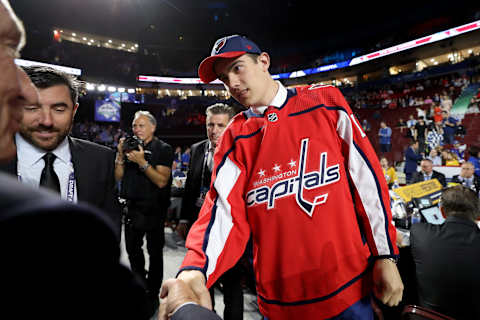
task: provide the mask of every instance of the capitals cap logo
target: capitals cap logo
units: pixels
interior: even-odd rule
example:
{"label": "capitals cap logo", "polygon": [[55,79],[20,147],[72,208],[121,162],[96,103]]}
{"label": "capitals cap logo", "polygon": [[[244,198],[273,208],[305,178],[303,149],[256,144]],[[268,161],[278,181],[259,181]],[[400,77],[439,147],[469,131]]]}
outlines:
{"label": "capitals cap logo", "polygon": [[218,54],[221,49],[225,46],[227,40],[227,36],[216,41],[215,43],[211,54],[214,55]]}
{"label": "capitals cap logo", "polygon": [[234,37],[238,37],[238,35],[232,35],[230,36],[224,37],[217,40],[214,45],[212,50],[211,55],[215,55],[219,54],[221,50],[225,45],[230,38]]}

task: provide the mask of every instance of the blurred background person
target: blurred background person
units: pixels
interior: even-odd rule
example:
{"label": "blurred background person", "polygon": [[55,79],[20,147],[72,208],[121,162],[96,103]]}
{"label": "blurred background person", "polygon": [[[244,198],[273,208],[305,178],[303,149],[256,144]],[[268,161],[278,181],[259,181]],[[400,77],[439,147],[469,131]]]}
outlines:
{"label": "blurred background person", "polygon": [[441,173],[434,170],[433,169],[433,162],[429,159],[423,159],[420,164],[421,168],[421,171],[415,172],[414,172],[412,176],[411,183],[415,183],[423,181],[427,181],[433,179],[437,179],[444,188],[446,185],[446,180],[445,175]]}
{"label": "blurred background person", "polygon": [[468,188],[472,189],[478,194],[480,191],[480,178],[479,176],[475,174],[475,170],[474,165],[470,162],[464,162],[461,166],[461,170],[459,175],[454,175],[451,182],[460,184]]}
{"label": "blurred background person", "polygon": [[381,157],[380,160],[380,164],[386,180],[388,185],[390,189],[394,186],[398,186],[398,179],[395,168],[394,167],[389,165],[389,160],[385,157]]}
{"label": "blurred background person", "polygon": [[[147,286],[147,291],[152,307],[152,314],[157,310],[159,302],[158,296],[163,277],[163,249],[165,241],[164,228],[164,223],[170,203],[170,195],[172,182],[171,171],[174,154],[171,146],[154,136],[157,121],[149,111],[137,111],[135,115],[132,124],[133,133],[136,138],[132,137],[127,140],[123,138],[119,141],[117,156],[115,163],[115,176],[117,181],[121,181],[121,197],[127,200],[126,206],[127,212],[125,223],[125,244],[132,270],[143,279]],[[149,260],[149,269],[145,271],[145,259],[142,247],[144,243],[145,236]]]}
{"label": "blurred background person", "polygon": [[[206,108],[206,123],[207,139],[201,141],[191,146],[192,154],[189,165],[182,204],[180,225],[178,227],[179,232],[186,238],[187,232],[198,217],[199,212],[207,193],[210,188],[213,165],[213,155],[223,133],[232,118],[235,114],[235,110],[227,104],[217,103]],[[224,315],[224,320],[243,319],[243,308],[242,271],[241,264],[237,263],[236,265],[222,275],[218,281],[209,289],[213,308],[215,308],[214,289],[215,286],[222,285],[225,306]]]}

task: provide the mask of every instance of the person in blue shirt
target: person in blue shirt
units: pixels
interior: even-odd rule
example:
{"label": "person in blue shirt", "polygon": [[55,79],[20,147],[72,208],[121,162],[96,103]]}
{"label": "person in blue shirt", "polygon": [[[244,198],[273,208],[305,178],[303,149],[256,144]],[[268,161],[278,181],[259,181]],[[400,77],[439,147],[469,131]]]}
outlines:
{"label": "person in blue shirt", "polygon": [[443,110],[442,112],[443,122],[442,120],[443,125],[444,137],[444,143],[447,144],[453,144],[454,140],[454,138],[457,128],[458,121],[454,118],[450,116],[449,112],[447,110]]}
{"label": "person in blue shirt", "polygon": [[181,157],[182,169],[184,171],[188,170],[188,168],[190,160],[190,147],[187,147],[185,151],[184,152]]}
{"label": "person in blue shirt", "polygon": [[386,122],[382,121],[380,124],[381,128],[379,129],[379,133],[378,133],[380,141],[379,140],[380,146],[380,151],[383,153],[389,152],[391,149],[391,138],[392,132],[391,128],[386,125]]}
{"label": "person in blue shirt", "polygon": [[476,146],[471,146],[468,151],[469,155],[468,162],[470,162],[474,165],[475,171],[474,173],[478,176],[480,176],[480,147]]}

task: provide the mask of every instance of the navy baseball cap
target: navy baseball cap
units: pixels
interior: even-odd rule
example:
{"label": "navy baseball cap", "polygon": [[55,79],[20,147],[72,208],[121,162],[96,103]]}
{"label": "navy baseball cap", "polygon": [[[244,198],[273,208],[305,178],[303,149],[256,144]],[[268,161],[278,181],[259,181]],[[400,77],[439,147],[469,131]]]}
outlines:
{"label": "navy baseball cap", "polygon": [[218,78],[214,71],[214,64],[218,59],[231,58],[235,58],[247,53],[261,54],[261,51],[257,45],[246,37],[238,35],[233,35],[221,38],[216,41],[211,52],[211,56],[204,59],[201,63],[198,70],[198,74],[203,83],[210,83]]}

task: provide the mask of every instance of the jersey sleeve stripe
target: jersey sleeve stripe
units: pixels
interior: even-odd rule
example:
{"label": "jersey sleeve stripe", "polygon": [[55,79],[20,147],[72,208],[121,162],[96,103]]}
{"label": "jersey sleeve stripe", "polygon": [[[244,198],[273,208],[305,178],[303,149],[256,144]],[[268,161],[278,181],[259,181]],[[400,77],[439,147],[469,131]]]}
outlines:
{"label": "jersey sleeve stripe", "polygon": [[207,279],[215,269],[218,258],[223,250],[228,237],[233,227],[231,206],[227,198],[234,187],[242,171],[231,160],[227,158],[223,165],[220,169],[217,178],[214,183],[214,187],[217,192],[217,196],[212,214],[212,219],[207,229],[206,242],[203,249],[207,257],[206,273]]}
{"label": "jersey sleeve stripe", "polygon": [[[382,201],[382,194],[380,184],[378,178],[375,174],[370,162],[364,153],[358,145],[354,141],[353,143],[357,150],[362,157],[369,169],[375,182],[376,190],[377,195],[378,193],[378,201],[381,205],[382,210],[384,219],[383,227],[385,228],[385,233],[389,251],[384,253],[386,255],[394,255],[394,251],[391,242],[390,235],[388,231],[388,217],[384,201]],[[365,194],[369,194],[366,191]],[[380,249],[379,252],[380,254]]]}
{"label": "jersey sleeve stripe", "polygon": [[[339,117],[337,127],[338,135],[347,143],[349,150],[348,169],[354,185],[359,195],[366,212],[370,224],[371,232],[374,237],[375,245],[378,255],[393,255],[394,253],[388,229],[388,217],[382,197],[382,193],[378,179],[372,167],[370,162],[361,148],[353,139],[353,130],[351,120],[345,110],[341,110],[345,112],[339,112]],[[383,214],[381,215],[376,214],[380,209]]]}
{"label": "jersey sleeve stripe", "polygon": [[218,259],[224,248],[230,232],[233,227],[231,205],[228,200],[228,198],[238,179],[241,174],[241,170],[233,161],[229,159],[229,155],[234,151],[237,141],[241,139],[247,139],[252,137],[261,132],[262,127],[252,133],[235,137],[231,147],[224,155],[216,170],[216,175],[213,187],[217,194],[212,208],[210,221],[206,230],[202,249],[205,254],[206,258],[205,264],[202,270],[208,279],[215,269]]}

